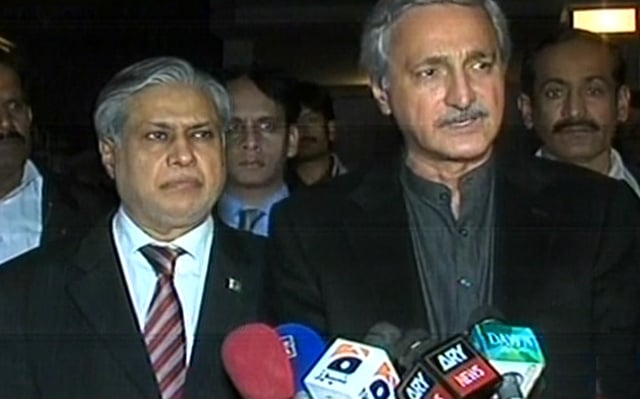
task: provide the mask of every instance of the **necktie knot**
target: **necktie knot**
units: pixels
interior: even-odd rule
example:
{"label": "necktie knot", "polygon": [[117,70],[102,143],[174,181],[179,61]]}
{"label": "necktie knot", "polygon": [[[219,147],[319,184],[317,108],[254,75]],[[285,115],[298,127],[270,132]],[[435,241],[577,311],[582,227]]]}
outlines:
{"label": "necktie knot", "polygon": [[238,214],[238,228],[242,230],[248,231],[252,231],[260,220],[266,215],[264,211],[256,208],[245,208],[240,210]]}
{"label": "necktie knot", "polygon": [[160,246],[152,244],[148,244],[141,248],[140,249],[141,253],[153,268],[158,275],[172,277],[174,273],[177,258],[187,252],[181,248],[177,247]]}

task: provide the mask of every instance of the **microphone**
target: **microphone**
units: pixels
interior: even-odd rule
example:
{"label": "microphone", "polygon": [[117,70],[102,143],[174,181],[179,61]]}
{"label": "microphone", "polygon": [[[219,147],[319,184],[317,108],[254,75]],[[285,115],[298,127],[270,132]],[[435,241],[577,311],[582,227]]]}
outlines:
{"label": "microphone", "polygon": [[465,335],[458,334],[440,344],[424,330],[415,329],[407,331],[397,344],[396,351],[400,365],[409,371],[404,374],[396,393],[398,398],[403,399],[443,398],[441,399],[486,398],[493,394],[500,382],[501,378],[499,374],[489,363],[467,340]]}
{"label": "microphone", "polygon": [[396,391],[396,395],[397,399],[454,399],[454,396],[448,391],[446,387],[439,383],[429,370],[422,363],[416,363],[409,372],[404,375],[401,382]]}
{"label": "microphone", "polygon": [[274,329],[264,324],[253,323],[237,327],[225,337],[221,350],[223,365],[233,384],[244,399],[289,399],[294,397],[294,379],[289,359],[283,348],[279,335]]}
{"label": "microphone", "polygon": [[501,381],[501,377],[497,370],[467,341],[464,335],[458,334],[424,354],[422,358],[425,362],[428,369],[432,371],[435,378],[448,388],[454,398],[484,398],[494,393]]}
{"label": "microphone", "polygon": [[402,337],[402,331],[396,326],[390,323],[382,321],[384,322],[379,322],[373,325],[363,339],[364,343],[384,349],[393,359],[394,348],[397,343]]}
{"label": "microphone", "polygon": [[398,367],[404,370],[410,370],[416,363],[420,361],[421,356],[429,350],[437,345],[437,341],[426,331],[422,329],[408,329],[402,336],[395,345],[395,356]]}
{"label": "microphone", "polygon": [[495,319],[487,319],[474,325],[470,332],[470,339],[473,344],[503,376],[503,382],[498,391],[499,399],[523,399],[529,397],[540,378],[546,364],[545,358],[537,338],[531,328],[525,327],[508,325]]}
{"label": "microphone", "polygon": [[285,351],[290,361],[295,379],[295,391],[300,392],[304,390],[303,379],[306,374],[320,357],[326,348],[326,344],[322,337],[314,330],[301,324],[295,323],[288,323],[276,327]]}
{"label": "microphone", "polygon": [[349,399],[353,398],[372,399],[395,399],[394,388],[399,384],[399,377],[387,353],[381,348],[337,337],[322,355],[304,379],[304,384],[309,395],[314,399]]}

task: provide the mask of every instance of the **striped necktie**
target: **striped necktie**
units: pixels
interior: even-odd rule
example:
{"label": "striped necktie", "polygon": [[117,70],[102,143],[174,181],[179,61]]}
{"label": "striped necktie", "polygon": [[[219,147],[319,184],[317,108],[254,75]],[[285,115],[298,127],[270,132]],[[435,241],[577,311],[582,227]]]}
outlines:
{"label": "striped necktie", "polygon": [[260,220],[266,215],[264,211],[254,208],[246,208],[239,211],[238,216],[238,229],[247,231],[252,232]]}
{"label": "striped necktie", "polygon": [[182,310],[173,279],[176,259],[186,252],[182,249],[151,245],[141,247],[140,251],[154,269],[158,277],[152,301],[148,311],[144,329],[144,337],[148,352],[160,390],[162,399],[176,399],[183,398],[184,388],[186,377],[186,341]]}

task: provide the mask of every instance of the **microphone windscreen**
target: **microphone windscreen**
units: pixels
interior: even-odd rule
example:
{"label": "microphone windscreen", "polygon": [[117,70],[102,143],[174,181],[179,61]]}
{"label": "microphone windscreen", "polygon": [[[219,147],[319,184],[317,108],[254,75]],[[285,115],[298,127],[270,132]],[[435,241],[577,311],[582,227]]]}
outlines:
{"label": "microphone windscreen", "polygon": [[404,369],[407,370],[411,369],[421,356],[423,354],[432,347],[436,346],[438,343],[434,338],[430,336],[428,332],[422,329],[408,329],[397,342],[394,350],[396,363]]}
{"label": "microphone windscreen", "polygon": [[395,357],[394,351],[397,341],[401,338],[402,334],[401,330],[393,324],[386,322],[378,322],[371,327],[363,340],[364,343],[384,349],[391,358]]}
{"label": "microphone windscreen", "polygon": [[292,367],[296,386],[296,393],[304,389],[302,382],[307,373],[324,352],[326,344],[322,337],[314,330],[301,324],[295,323],[288,323],[275,327],[284,346],[285,352],[288,356]]}
{"label": "microphone windscreen", "polygon": [[221,350],[223,364],[226,371],[237,390],[244,399],[289,399],[295,395],[293,375],[288,357],[284,350],[279,336],[276,330],[264,324],[254,323],[239,327],[228,334],[223,343]]}
{"label": "microphone windscreen", "polygon": [[490,305],[481,305],[473,310],[470,314],[468,321],[467,329],[473,328],[473,326],[486,320],[493,320],[497,321],[504,322],[505,318],[503,313],[495,307]]}

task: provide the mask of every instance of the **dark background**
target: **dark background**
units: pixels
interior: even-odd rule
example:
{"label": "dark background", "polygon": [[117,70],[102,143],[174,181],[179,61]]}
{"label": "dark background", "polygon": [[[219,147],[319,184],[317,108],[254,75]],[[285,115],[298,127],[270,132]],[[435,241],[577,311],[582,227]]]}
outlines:
{"label": "dark background", "polygon": [[[397,137],[391,123],[379,115],[366,88],[366,78],[357,67],[358,42],[362,20],[373,4],[374,0],[148,0],[81,1],[77,0],[2,0],[0,4],[0,35],[16,42],[30,63],[30,91],[36,124],[37,152],[52,168],[63,171],[88,163],[95,166],[95,144],[91,116],[96,95],[103,84],[116,72],[130,63],[153,55],[177,55],[213,73],[226,66],[259,62],[279,67],[297,78],[313,80],[328,85],[334,95],[339,133],[338,150],[352,167],[367,163],[389,147]],[[518,87],[519,60],[523,49],[535,42],[559,21],[564,2],[556,0],[498,0],[509,17],[515,52],[508,80],[510,98],[506,127],[520,125],[512,99]],[[636,37],[628,37],[624,40],[629,62],[629,81],[637,88],[638,54]]]}

